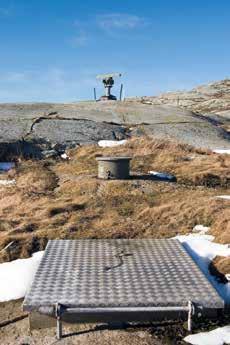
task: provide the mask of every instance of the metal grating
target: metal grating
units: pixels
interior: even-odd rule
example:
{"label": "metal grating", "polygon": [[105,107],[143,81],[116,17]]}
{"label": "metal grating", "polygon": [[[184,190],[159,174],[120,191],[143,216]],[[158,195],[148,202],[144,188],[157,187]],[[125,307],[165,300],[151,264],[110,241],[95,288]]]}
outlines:
{"label": "metal grating", "polygon": [[53,240],[49,242],[30,289],[25,298],[23,306],[24,310],[35,311],[42,307],[54,306],[59,303],[69,308],[104,308],[113,307],[120,308],[131,307],[186,306],[189,300],[205,308],[219,309],[224,307],[224,303],[216,291],[183,247],[179,241],[171,239],[134,239],[130,240],[120,239],[105,239],[101,240],[91,239],[84,239],[80,240]]}

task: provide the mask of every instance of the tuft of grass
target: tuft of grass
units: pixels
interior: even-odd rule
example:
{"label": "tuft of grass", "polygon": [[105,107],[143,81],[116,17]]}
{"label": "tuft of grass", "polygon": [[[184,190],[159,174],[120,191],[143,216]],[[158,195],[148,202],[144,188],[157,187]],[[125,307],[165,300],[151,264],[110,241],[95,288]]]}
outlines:
{"label": "tuft of grass", "polygon": [[85,205],[83,204],[66,204],[66,205],[55,207],[51,207],[48,211],[48,215],[51,217],[53,217],[60,214],[65,213],[69,213],[85,209]]}
{"label": "tuft of grass", "polygon": [[122,202],[117,210],[119,215],[123,217],[130,217],[134,212],[134,204],[129,201],[124,201],[126,202]]}
{"label": "tuft of grass", "polygon": [[209,266],[209,270],[212,275],[216,276],[216,277],[219,281],[223,283],[227,283],[228,282],[225,276],[226,274],[230,274],[230,257],[226,257],[216,256],[212,261]]}

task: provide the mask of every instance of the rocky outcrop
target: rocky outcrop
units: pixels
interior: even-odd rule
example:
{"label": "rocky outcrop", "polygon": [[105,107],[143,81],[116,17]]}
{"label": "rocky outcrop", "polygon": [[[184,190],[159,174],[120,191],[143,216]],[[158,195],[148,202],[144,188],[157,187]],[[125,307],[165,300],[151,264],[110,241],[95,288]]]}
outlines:
{"label": "rocky outcrop", "polygon": [[207,114],[212,113],[223,115],[230,119],[230,79],[226,79],[220,81],[196,87],[190,91],[182,91],[163,93],[158,96],[154,97],[142,97],[140,100],[145,103],[148,103],[156,105],[164,104],[169,105],[186,108],[194,112],[198,112],[203,114]]}
{"label": "rocky outcrop", "polygon": [[166,138],[200,147],[215,149],[230,148],[230,135],[219,126],[219,118],[206,118],[189,110],[166,104],[143,104],[139,101],[127,101],[121,102],[83,102],[67,104],[0,104],[0,159],[11,153],[19,152],[22,156],[36,157],[40,158],[44,156],[50,157],[61,154],[67,148],[78,145],[93,144],[103,139],[110,140],[120,140],[134,136],[146,135],[161,138]]}

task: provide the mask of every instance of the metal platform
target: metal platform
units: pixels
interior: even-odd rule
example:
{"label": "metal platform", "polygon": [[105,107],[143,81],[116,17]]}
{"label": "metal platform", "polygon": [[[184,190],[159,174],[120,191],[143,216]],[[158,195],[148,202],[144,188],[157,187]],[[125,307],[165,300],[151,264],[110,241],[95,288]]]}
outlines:
{"label": "metal platform", "polygon": [[24,300],[23,309],[30,312],[37,312],[57,318],[58,337],[61,338],[61,320],[69,322],[100,322],[123,321],[148,321],[188,317],[190,329],[192,314],[199,312],[204,314],[212,311],[216,311],[224,308],[224,302],[193,260],[182,246],[179,241],[171,239],[163,239],[159,240],[151,239],[134,239],[130,240],[120,239],[105,240],[87,239],[80,240],[57,240],[49,241],[31,287]]}

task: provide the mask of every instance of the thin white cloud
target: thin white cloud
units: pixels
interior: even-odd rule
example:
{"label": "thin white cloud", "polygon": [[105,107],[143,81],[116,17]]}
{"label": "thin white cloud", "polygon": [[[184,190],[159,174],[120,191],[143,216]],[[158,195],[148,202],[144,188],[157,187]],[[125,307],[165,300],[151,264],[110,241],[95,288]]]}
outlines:
{"label": "thin white cloud", "polygon": [[1,80],[5,81],[6,82],[21,82],[27,80],[27,73],[21,72],[9,72],[7,73],[3,75],[2,74]]}
{"label": "thin white cloud", "polygon": [[86,46],[90,38],[99,30],[111,36],[116,37],[120,36],[121,32],[124,36],[124,31],[128,32],[128,31],[140,28],[145,26],[149,24],[149,20],[146,18],[131,14],[121,13],[109,13],[105,14],[101,14],[90,16],[87,19],[83,20],[76,19],[73,24],[76,29],[77,29],[76,34],[71,40],[72,47],[77,47]]}
{"label": "thin white cloud", "polygon": [[104,14],[96,16],[96,22],[99,27],[105,30],[118,29],[134,29],[141,26],[146,25],[147,21],[147,20],[143,18],[136,15],[127,14],[121,13],[107,13],[109,14]]}
{"label": "thin white cloud", "polygon": [[87,26],[89,24],[85,21],[79,20],[78,19],[74,21],[73,25],[79,29],[83,29],[82,28]]}
{"label": "thin white cloud", "polygon": [[9,9],[5,8],[0,8],[0,15],[3,16],[8,16],[10,13]]}
{"label": "thin white cloud", "polygon": [[53,67],[45,70],[32,70],[8,72],[4,74],[0,75],[0,102],[43,102],[47,101],[56,102],[65,102],[88,98],[93,98],[93,88],[96,84],[95,76],[91,73],[83,72],[79,69],[74,71],[57,67]]}
{"label": "thin white cloud", "polygon": [[13,11],[13,6],[11,5],[7,7],[0,7],[0,17],[8,17],[12,15]]}
{"label": "thin white cloud", "polygon": [[76,37],[72,38],[71,42],[74,47],[85,46],[87,44],[88,40],[88,36],[85,31],[81,30],[74,36]]}

